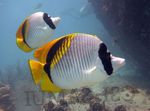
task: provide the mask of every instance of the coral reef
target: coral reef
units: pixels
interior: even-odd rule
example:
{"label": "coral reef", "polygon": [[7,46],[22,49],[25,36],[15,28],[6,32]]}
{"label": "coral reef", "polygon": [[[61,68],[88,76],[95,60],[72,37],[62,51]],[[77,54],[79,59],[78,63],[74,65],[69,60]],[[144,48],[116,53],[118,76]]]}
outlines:
{"label": "coral reef", "polygon": [[132,59],[132,63],[133,61],[137,63],[136,65],[138,72],[145,76],[145,75],[150,78],[149,68],[150,64],[150,51],[146,50],[150,48],[150,38],[149,34],[150,30],[150,1],[148,0],[88,0],[89,3],[91,3],[94,9],[96,16],[99,20],[99,21],[103,23],[104,26],[114,40],[114,43],[118,45],[123,51],[123,52],[127,53],[126,56],[130,56]]}
{"label": "coral reef", "polygon": [[119,87],[115,87],[117,86],[111,87],[105,87],[102,92],[96,94],[89,89],[90,88],[75,89],[68,93],[69,92],[64,92],[64,93],[59,95],[58,100],[50,99],[46,102],[43,104],[42,109],[41,111],[134,111],[148,111],[150,108],[149,103],[150,105],[150,94],[148,90],[137,89],[137,88],[127,85],[129,86]]}
{"label": "coral reef", "polygon": [[114,110],[115,111],[126,111],[126,106],[122,105],[117,106]]}
{"label": "coral reef", "polygon": [[[147,44],[148,46],[150,42],[150,38],[148,34],[150,30],[150,24],[149,26],[150,20],[150,9],[149,11],[150,1],[148,0],[142,0],[144,1],[138,0],[134,1],[128,0],[121,0],[123,1],[117,0],[112,0],[114,1],[108,0],[88,0],[93,6],[95,9],[96,14],[97,18],[101,20],[107,28],[111,28],[110,25],[111,24],[117,28],[117,30],[120,29],[125,33],[134,34],[139,37],[141,36],[138,36],[142,34],[144,35],[140,37],[142,37],[141,40],[143,39]],[[109,26],[107,26],[109,25],[104,23],[108,22],[110,23]],[[110,29],[108,30],[112,30],[114,29]]]}
{"label": "coral reef", "polygon": [[15,111],[15,105],[13,104],[13,100],[11,98],[11,94],[10,87],[7,85],[0,84],[0,111]]}

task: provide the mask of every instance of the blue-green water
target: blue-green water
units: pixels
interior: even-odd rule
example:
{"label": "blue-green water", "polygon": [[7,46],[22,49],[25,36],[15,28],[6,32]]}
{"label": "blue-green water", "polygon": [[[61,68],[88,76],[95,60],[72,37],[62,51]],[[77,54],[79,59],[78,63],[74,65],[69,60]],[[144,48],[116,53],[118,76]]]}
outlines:
{"label": "blue-green water", "polygon": [[[1,60],[0,67],[3,70],[7,65],[11,65],[15,64],[16,61],[24,61],[31,57],[31,52],[30,54],[26,54],[17,48],[16,43],[15,35],[16,37],[16,32],[19,26],[27,16],[28,16],[35,12],[40,11],[47,12],[49,15],[54,16],[59,16],[61,17],[61,21],[56,30],[54,36],[50,39],[53,39],[69,33],[77,32],[81,32],[93,34],[97,35],[100,34],[104,38],[108,38],[104,36],[108,36],[105,30],[101,24],[96,18],[94,14],[85,14],[85,16],[80,13],[80,9],[88,2],[85,0],[81,0],[83,1],[77,0],[78,1],[70,0],[64,0],[59,3],[60,1],[55,0],[35,1],[37,0],[29,1],[15,1],[11,0],[13,1],[1,1],[0,9],[1,13],[0,24],[0,31],[2,40],[0,42],[0,46],[1,55],[0,62]],[[36,8],[36,7],[40,2],[41,6]],[[79,16],[82,15],[81,17]]]}
{"label": "blue-green water", "polygon": [[[16,42],[16,32],[19,26],[25,18],[35,12],[40,11],[46,12],[52,16],[58,16],[62,18],[56,29],[54,36],[49,39],[50,40],[54,39],[67,34],[77,32],[87,33],[96,35],[100,37],[107,45],[110,51],[115,55],[120,56],[125,58],[127,62],[126,66],[115,75],[115,77],[110,78],[102,85],[111,86],[123,86],[127,84],[131,84],[136,86],[141,85],[141,87],[147,87],[147,84],[144,84],[144,82],[149,80],[140,78],[142,73],[138,71],[139,67],[136,64],[136,60],[133,60],[131,56],[126,53],[120,48],[119,44],[115,43],[112,37],[104,27],[100,20],[98,20],[93,9],[89,4],[87,0],[19,0],[0,0],[0,10],[1,14],[0,19],[0,39],[1,37],[0,44],[0,81],[6,84],[9,84],[12,88],[13,97],[15,97],[16,111],[40,111],[40,108],[43,103],[41,102],[42,94],[38,89],[38,87],[34,85],[31,77],[27,63],[28,59],[32,58],[33,52],[29,53],[24,53],[17,47]],[[31,96],[31,103],[28,103],[28,91],[31,91],[31,93],[37,93],[37,97],[39,97],[39,100],[42,104],[35,104]],[[81,11],[81,10],[86,5],[85,10]],[[82,111],[83,107],[79,108],[79,111]],[[47,95],[43,97],[48,99]],[[103,86],[99,85],[98,89]],[[140,85],[139,83],[140,80]]]}

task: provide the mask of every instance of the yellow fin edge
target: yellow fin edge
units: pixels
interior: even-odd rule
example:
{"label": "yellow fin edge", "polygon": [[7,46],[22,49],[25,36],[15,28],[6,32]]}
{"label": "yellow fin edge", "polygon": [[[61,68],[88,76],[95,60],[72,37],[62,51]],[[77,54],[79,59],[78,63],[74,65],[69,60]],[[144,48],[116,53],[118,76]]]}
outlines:
{"label": "yellow fin edge", "polygon": [[62,89],[52,83],[52,82],[49,78],[47,74],[44,70],[44,64],[41,63],[37,61],[33,60],[29,60],[28,62],[29,64],[33,79],[36,85],[39,84],[40,84],[41,90],[45,92],[50,92],[55,93],[63,91],[62,90]]}
{"label": "yellow fin edge", "polygon": [[61,39],[62,38],[58,38],[56,39],[55,39],[51,41],[39,48],[35,50],[34,55],[33,54],[34,58],[35,58],[39,60],[40,62],[45,63],[46,63],[45,57],[46,58],[48,53],[51,48],[57,41]]}
{"label": "yellow fin edge", "polygon": [[[53,40],[49,42],[41,47],[35,50],[34,55],[33,54],[34,58],[35,58],[39,60],[40,62],[45,63],[46,63],[45,57],[46,58],[48,53],[52,46],[56,43],[61,39],[65,37],[67,37],[68,40],[69,38],[71,42],[71,39],[75,36],[76,36],[77,33],[72,33],[74,34],[69,34],[61,37]],[[67,47],[70,47],[70,42],[69,42]]]}
{"label": "yellow fin edge", "polygon": [[16,34],[16,43],[19,48],[25,52],[29,52],[33,50],[33,49],[28,46],[23,40],[22,29],[24,24],[25,24],[27,20],[25,20],[21,25],[18,30]]}

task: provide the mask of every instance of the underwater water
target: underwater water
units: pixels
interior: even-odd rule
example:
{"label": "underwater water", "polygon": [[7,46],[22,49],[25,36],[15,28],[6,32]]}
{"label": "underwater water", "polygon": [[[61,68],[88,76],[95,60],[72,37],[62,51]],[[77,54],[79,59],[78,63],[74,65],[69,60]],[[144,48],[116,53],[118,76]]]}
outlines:
{"label": "underwater water", "polygon": [[[1,14],[0,21],[0,38],[1,36],[0,45],[0,111],[134,111],[150,111],[150,72],[148,68],[150,68],[149,64],[144,66],[140,65],[140,61],[149,61],[149,57],[141,57],[145,51],[149,50],[142,45],[140,48],[144,47],[143,53],[140,53],[139,51],[139,61],[134,57],[137,53],[134,56],[134,48],[136,51],[137,46],[131,47],[127,44],[137,44],[127,39],[129,38],[124,38],[120,39],[110,33],[110,31],[99,18],[96,14],[96,5],[92,4],[91,0],[22,0],[18,1],[14,0],[0,0],[0,10]],[[96,35],[105,43],[112,54],[116,56],[122,57],[126,59],[126,65],[114,75],[107,79],[103,82],[98,84],[91,88],[84,88],[72,90],[71,92],[67,92],[58,94],[57,98],[53,98],[51,94],[42,92],[38,89],[40,88],[34,84],[32,79],[27,61],[33,57],[33,52],[29,53],[25,53],[18,48],[16,44],[16,32],[18,28],[24,19],[33,13],[37,12],[42,11],[47,13],[52,16],[59,16],[61,20],[57,27],[53,36],[48,40],[50,41],[54,39],[62,36],[68,34],[76,32],[85,33]],[[107,10],[107,6],[103,8]],[[133,53],[129,53],[132,49]]]}

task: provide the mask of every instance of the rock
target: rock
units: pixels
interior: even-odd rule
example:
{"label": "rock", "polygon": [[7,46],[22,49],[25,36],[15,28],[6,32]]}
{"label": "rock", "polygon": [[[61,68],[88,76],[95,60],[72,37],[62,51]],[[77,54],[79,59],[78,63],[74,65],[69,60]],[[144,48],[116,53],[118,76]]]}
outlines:
{"label": "rock", "polygon": [[90,104],[90,108],[89,111],[107,111],[105,109],[105,105],[103,104],[97,103],[99,102],[95,102]]}
{"label": "rock", "polygon": [[[150,78],[149,68],[150,64],[149,59],[150,61],[150,51],[146,51],[145,49],[150,49],[150,38],[149,34],[150,30],[150,8],[149,10],[150,5],[150,1],[148,0],[88,0],[92,5],[95,11],[96,16],[98,19],[104,26],[113,39],[118,41],[117,44],[120,48],[126,55],[130,55],[131,58],[133,63],[136,62],[137,69],[138,69],[137,73],[142,73],[144,79],[145,78],[147,77]],[[147,83],[149,87],[149,82],[147,82]],[[128,66],[131,67],[133,66]]]}
{"label": "rock", "polygon": [[134,94],[138,94],[139,92],[140,91],[136,88],[132,86],[126,85],[128,86],[123,87],[123,90],[129,90],[130,92],[130,93]]}
{"label": "rock", "polygon": [[147,89],[145,93],[146,93],[146,95],[150,96],[150,89]]}
{"label": "rock", "polygon": [[68,107],[68,104],[66,100],[62,99],[59,101],[60,106],[67,107]]}
{"label": "rock", "polygon": [[44,108],[45,111],[53,111],[53,110],[55,106],[53,102],[51,101],[47,102],[49,103],[44,104],[43,108]]}
{"label": "rock", "polygon": [[95,96],[88,102],[91,104],[97,102],[99,103],[103,101],[99,98]]}
{"label": "rock", "polygon": [[[111,86],[113,87],[106,87],[105,91],[103,92],[104,93],[100,92],[97,94],[95,94],[91,91],[87,89],[80,89],[75,91],[75,89],[72,93],[68,93],[64,95],[64,99],[60,99],[59,97],[59,101],[56,101],[55,105],[54,103],[51,99],[50,101],[47,105],[45,104],[46,107],[44,108],[45,110],[43,111],[122,111],[133,110],[133,111],[137,110],[137,108],[141,109],[141,111],[146,111],[144,110],[149,108],[149,93],[148,89],[147,92],[148,94],[146,96],[146,90],[139,89],[135,88],[132,86],[124,86],[120,87],[116,86],[117,87]],[[108,96],[108,99],[105,98],[105,96]],[[135,100],[134,95],[136,96],[136,98]],[[118,97],[119,99],[119,100],[117,99]],[[141,102],[138,101],[142,100],[141,101]],[[134,93],[136,94],[132,94]],[[144,99],[143,97],[144,95]],[[147,111],[149,110],[145,110]]]}
{"label": "rock", "polygon": [[61,106],[57,106],[51,111],[65,111],[63,107]]}
{"label": "rock", "polygon": [[6,94],[9,94],[10,92],[10,88],[7,84],[6,86],[1,85],[0,90],[1,94],[0,92],[0,95]]}
{"label": "rock", "polygon": [[114,110],[115,111],[127,111],[126,108],[126,106],[122,105],[117,106]]}
{"label": "rock", "polygon": [[69,107],[64,107],[59,105],[55,107],[52,111],[71,111]]}
{"label": "rock", "polygon": [[78,98],[79,102],[83,103],[87,103],[91,101],[94,97],[92,94],[86,95],[82,94],[78,96]]}
{"label": "rock", "polygon": [[63,99],[62,98],[59,102],[58,101],[56,106],[52,101],[48,101],[50,102],[44,104],[43,107],[44,111],[69,111],[69,109],[67,101]]}
{"label": "rock", "polygon": [[71,91],[71,94],[67,94],[65,97],[65,98],[68,102],[69,103],[73,104],[76,103],[86,103],[93,99],[94,97],[91,90],[88,88],[82,88],[79,90],[76,89]]}
{"label": "rock", "polygon": [[83,89],[79,90],[78,94],[78,98],[82,101],[83,101],[85,97],[90,96],[92,95],[92,91],[88,88],[81,88]]}
{"label": "rock", "polygon": [[108,95],[113,94],[120,91],[120,88],[118,87],[105,87],[103,92],[101,93],[104,95]]}
{"label": "rock", "polygon": [[83,95],[87,95],[93,92],[88,88],[82,88],[81,91],[81,93],[85,94]]}
{"label": "rock", "polygon": [[0,111],[15,111],[15,106],[12,99],[11,98],[11,90],[9,86],[8,85],[4,85],[0,84]]}

